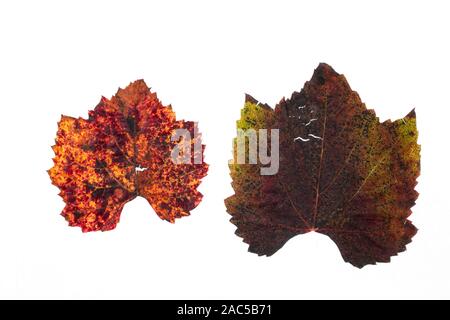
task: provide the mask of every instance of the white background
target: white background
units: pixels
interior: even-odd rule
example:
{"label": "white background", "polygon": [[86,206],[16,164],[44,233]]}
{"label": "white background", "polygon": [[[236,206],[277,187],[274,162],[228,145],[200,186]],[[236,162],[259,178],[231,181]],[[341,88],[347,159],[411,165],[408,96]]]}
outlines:
{"label": "white background", "polygon": [[[448,1],[374,1],[370,4],[360,1],[180,1],[108,1],[0,1],[0,72],[1,144],[0,171],[0,298],[392,298],[450,298],[450,233],[448,123],[450,116],[449,94],[450,48],[448,39],[450,6]],[[420,230],[406,250],[389,263],[357,269],[343,261],[334,243],[325,236],[312,233],[295,237],[269,259],[246,252],[248,247],[236,236],[222,200],[233,193],[226,163],[231,156],[231,142],[246,92],[273,106],[282,98],[301,88],[319,62],[327,62],[346,77],[368,106],[375,109],[381,120],[400,118],[416,107],[422,153],[422,169],[417,190],[421,193],[411,219]],[[60,114],[86,117],[102,96],[111,97],[117,88],[142,77],[165,104],[172,104],[179,118],[198,121],[207,146],[206,158],[211,168],[200,189],[206,196],[191,216],[170,224],[159,219],[142,197],[125,206],[119,226],[114,231],[83,234],[79,228],[70,228],[59,214],[64,205],[46,172],[52,165],[54,139]]]}

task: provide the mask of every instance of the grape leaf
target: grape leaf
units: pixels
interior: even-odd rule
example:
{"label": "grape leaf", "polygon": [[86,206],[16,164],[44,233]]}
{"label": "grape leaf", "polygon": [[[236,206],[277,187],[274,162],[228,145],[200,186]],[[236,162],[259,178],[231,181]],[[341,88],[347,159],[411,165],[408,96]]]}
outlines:
{"label": "grape leaf", "polygon": [[[54,166],[48,171],[52,182],[61,190],[60,195],[67,204],[61,213],[71,225],[81,227],[83,232],[114,229],[119,221],[124,204],[138,196],[142,196],[148,201],[160,218],[172,222],[177,218],[189,215],[190,211],[198,205],[203,195],[196,190],[202,179],[206,174],[208,166],[203,160],[204,145],[201,145],[201,139],[194,122],[177,120],[171,106],[163,106],[155,94],[151,92],[143,80],[139,80],[118,91],[110,100],[103,97],[93,111],[89,111],[88,119],[67,117],[63,115],[58,126],[56,144],[52,147],[55,153]],[[188,149],[195,149],[190,153],[184,153],[190,161],[181,163],[172,161],[172,152],[178,145],[178,141],[172,136],[179,128],[190,134],[191,139],[184,142]]]}
{"label": "grape leaf", "polygon": [[234,148],[234,163],[229,165],[235,194],[224,201],[232,217],[231,222],[237,226],[236,234],[249,244],[249,251],[261,255],[272,255],[294,236],[312,231],[327,235],[336,243],[344,260],[359,268],[378,262],[389,262],[391,257],[404,250],[417,230],[408,219],[418,194],[414,189],[420,169],[420,147],[417,143],[416,115],[414,109],[402,119],[380,123],[373,110],[367,110],[356,92],[352,91],[344,76],[338,74],[328,65],[320,64],[302,90],[293,93],[291,99],[284,99],[273,109],[248,96],[237,125],[238,129],[279,129],[279,169],[275,175],[260,175],[261,164],[239,164],[236,160],[236,142]]}

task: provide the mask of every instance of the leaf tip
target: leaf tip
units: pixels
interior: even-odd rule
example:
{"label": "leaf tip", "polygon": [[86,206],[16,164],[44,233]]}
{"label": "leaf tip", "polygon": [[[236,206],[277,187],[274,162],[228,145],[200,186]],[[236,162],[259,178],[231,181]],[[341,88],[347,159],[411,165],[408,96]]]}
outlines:
{"label": "leaf tip", "polygon": [[245,103],[248,103],[257,104],[258,102],[254,97],[249,94],[246,93],[245,96]]}
{"label": "leaf tip", "polygon": [[413,118],[415,119],[416,118],[416,114],[415,109],[414,107],[405,117],[406,118]]}
{"label": "leaf tip", "polygon": [[327,75],[338,75],[338,74],[329,64],[322,62],[321,62],[315,70],[314,73],[314,75],[320,76]]}

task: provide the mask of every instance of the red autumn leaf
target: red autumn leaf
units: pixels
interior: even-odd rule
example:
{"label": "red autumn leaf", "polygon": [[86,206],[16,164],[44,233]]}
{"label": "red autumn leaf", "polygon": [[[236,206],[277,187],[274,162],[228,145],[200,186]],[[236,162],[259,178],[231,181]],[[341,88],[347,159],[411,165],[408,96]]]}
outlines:
{"label": "red autumn leaf", "polygon": [[295,92],[290,99],[284,99],[273,109],[248,96],[238,124],[239,129],[279,129],[279,171],[273,175],[261,175],[260,170],[263,164],[236,164],[236,146],[234,160],[230,167],[235,194],[225,200],[228,211],[232,216],[231,221],[238,227],[236,232],[249,246],[249,251],[262,255],[272,255],[294,236],[312,231],[327,235],[335,242],[345,260],[358,267],[379,262],[389,262],[391,257],[404,250],[417,230],[408,219],[418,194],[414,189],[420,169],[420,147],[417,143],[416,117],[413,109],[404,119],[380,123],[373,110],[367,110],[356,92],[352,91],[344,76],[338,74],[328,65],[321,63],[299,94]]}
{"label": "red autumn leaf", "polygon": [[[171,106],[162,106],[155,93],[151,93],[143,80],[139,80],[120,90],[109,100],[103,97],[87,119],[62,116],[57,132],[56,145],[52,147],[55,153],[54,165],[49,171],[52,183],[60,189],[60,194],[66,204],[62,214],[71,226],[80,226],[84,232],[100,230],[104,231],[114,229],[119,220],[124,204],[138,196],[143,196],[148,201],[160,218],[172,222],[177,218],[188,215],[200,202],[202,195],[197,190],[200,180],[206,175],[208,166],[202,160],[204,147],[201,142],[194,122],[177,120]],[[174,150],[179,147],[177,139],[173,139],[173,134],[179,129],[187,130],[192,139],[184,141],[187,151],[194,149],[191,153],[185,152],[189,163],[173,162],[171,156]]]}

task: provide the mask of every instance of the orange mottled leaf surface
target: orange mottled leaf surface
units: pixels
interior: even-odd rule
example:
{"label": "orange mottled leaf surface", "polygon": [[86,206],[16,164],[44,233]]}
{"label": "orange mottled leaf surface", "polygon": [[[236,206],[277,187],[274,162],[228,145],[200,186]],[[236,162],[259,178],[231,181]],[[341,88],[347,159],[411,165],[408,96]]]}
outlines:
{"label": "orange mottled leaf surface", "polygon": [[408,218],[418,194],[415,190],[416,180],[420,171],[420,147],[417,143],[416,115],[414,109],[401,120],[380,122],[374,111],[366,108],[357,93],[351,89],[344,76],[337,73],[328,65],[321,63],[300,92],[294,92],[290,99],[284,99],[273,109],[248,96],[238,124],[238,129],[279,129],[279,168],[277,173],[272,175],[260,175],[261,164],[237,163],[235,149],[234,162],[230,168],[235,194],[225,201],[232,223],[238,227],[236,232],[249,246],[249,251],[262,255],[272,255],[294,236],[313,231],[327,235],[335,242],[345,260],[358,267],[379,262],[389,262],[391,257],[403,251],[416,233],[416,229]]}
{"label": "orange mottled leaf surface", "polygon": [[[207,172],[208,166],[203,160],[204,145],[201,144],[201,137],[194,122],[177,120],[171,106],[164,106],[150,90],[142,79],[132,83],[124,89],[120,89],[111,99],[102,98],[94,110],[90,111],[88,119],[63,116],[58,124],[56,144],[52,147],[55,153],[54,166],[48,171],[52,181],[60,190],[60,194],[66,204],[62,213],[71,226],[81,227],[83,231],[111,230],[116,227],[125,204],[138,196],[144,197],[149,203],[160,218],[172,222],[177,218],[187,216],[201,201],[202,196],[197,187]],[[191,139],[183,142],[193,152],[185,153],[189,161],[181,162],[173,161],[172,155],[180,140],[174,138],[173,133],[180,129],[190,134]]]}

